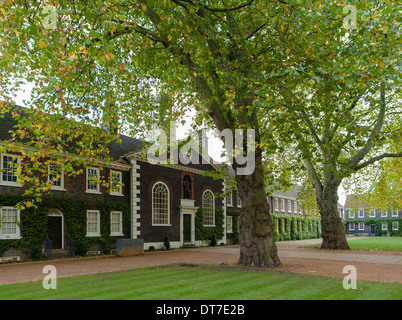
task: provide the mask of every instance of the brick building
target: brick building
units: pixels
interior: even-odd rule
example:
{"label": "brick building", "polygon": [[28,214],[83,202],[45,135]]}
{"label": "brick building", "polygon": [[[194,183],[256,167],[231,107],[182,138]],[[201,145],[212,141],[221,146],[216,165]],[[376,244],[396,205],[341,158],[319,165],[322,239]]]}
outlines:
{"label": "brick building", "polygon": [[[165,238],[169,239],[171,247],[200,244],[202,240],[196,234],[196,213],[198,208],[203,208],[203,224],[205,228],[216,228],[216,212],[223,212],[223,233],[222,242],[226,242],[226,203],[224,198],[218,197],[216,193],[222,193],[224,182],[204,175],[205,171],[218,169],[211,161],[207,164],[171,165],[157,165],[149,163],[146,157],[142,156],[142,141],[121,134],[121,143],[111,142],[108,147],[112,160],[106,163],[98,161],[97,165],[81,165],[82,174],[75,176],[65,175],[61,167],[48,166],[48,179],[53,181],[51,195],[43,195],[43,201],[38,205],[38,209],[33,208],[21,210],[16,207],[17,202],[23,200],[26,187],[20,185],[16,177],[16,169],[21,162],[26,160],[21,153],[11,152],[4,148],[1,154],[0,181],[0,257],[14,256],[22,259],[28,257],[33,244],[45,247],[46,237],[52,242],[52,250],[67,251],[71,240],[85,242],[90,252],[100,253],[113,251],[116,246],[116,239],[143,239],[145,250],[152,246],[158,249],[163,246]],[[7,112],[0,120],[0,142],[4,147],[4,142],[12,139],[10,132],[14,130],[17,121]],[[108,188],[96,181],[102,178],[111,180]],[[14,110],[23,114],[25,108],[15,107]],[[37,217],[34,222],[31,216]]]}

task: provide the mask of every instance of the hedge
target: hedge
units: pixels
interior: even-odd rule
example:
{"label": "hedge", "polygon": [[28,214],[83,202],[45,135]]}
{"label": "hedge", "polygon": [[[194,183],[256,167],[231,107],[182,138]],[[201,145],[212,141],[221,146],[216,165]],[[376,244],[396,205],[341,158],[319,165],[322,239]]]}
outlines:
{"label": "hedge", "polygon": [[[313,238],[317,238],[321,237],[321,225],[319,219],[299,216],[281,215],[271,213],[272,220],[274,233],[275,241],[294,240],[297,240]],[[238,211],[228,211],[227,214],[233,217],[232,225],[233,223],[233,234],[229,234],[232,238],[234,244],[238,243],[239,239],[238,221],[240,212]]]}
{"label": "hedge", "polygon": [[271,214],[273,224],[274,234],[275,241],[294,240],[298,240],[315,238],[319,238],[321,235],[321,225],[319,220],[315,218],[296,216],[285,215]]}

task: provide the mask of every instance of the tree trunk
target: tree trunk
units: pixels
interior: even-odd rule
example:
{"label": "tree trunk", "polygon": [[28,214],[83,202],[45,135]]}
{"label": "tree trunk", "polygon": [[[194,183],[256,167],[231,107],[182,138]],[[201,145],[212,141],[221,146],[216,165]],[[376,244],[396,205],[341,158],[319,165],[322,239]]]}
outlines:
{"label": "tree trunk", "polygon": [[323,239],[321,249],[342,249],[346,250],[350,249],[347,242],[345,232],[345,228],[339,215],[337,206],[338,202],[338,197],[337,193],[338,187],[334,182],[327,182],[323,187],[322,191],[321,196],[317,196],[317,202],[319,207],[321,218],[321,235]]}
{"label": "tree trunk", "polygon": [[280,259],[278,258],[276,245],[274,239],[272,220],[269,211],[269,206],[265,192],[263,170],[260,152],[256,151],[255,171],[249,175],[236,175],[239,193],[243,204],[239,220],[240,236],[240,253],[239,264],[246,266],[277,266],[281,265]]}

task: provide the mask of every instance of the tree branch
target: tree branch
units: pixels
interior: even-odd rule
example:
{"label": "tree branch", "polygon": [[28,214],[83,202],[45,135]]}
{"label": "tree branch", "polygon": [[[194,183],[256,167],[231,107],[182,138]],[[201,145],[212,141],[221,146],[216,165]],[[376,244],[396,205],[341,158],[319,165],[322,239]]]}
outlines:
{"label": "tree branch", "polygon": [[204,8],[209,11],[214,12],[228,12],[238,10],[244,7],[251,5],[255,0],[251,0],[248,2],[238,6],[230,8],[214,8],[208,7],[208,6],[203,4],[199,1],[182,0],[182,2],[185,2],[190,3],[194,5],[198,5]]}
{"label": "tree branch", "polygon": [[385,89],[383,84],[382,86],[380,96],[380,109],[376,124],[366,143],[350,160],[347,165],[346,169],[356,167],[359,162],[366,156],[373,146],[373,142],[377,137],[383,125],[385,114],[386,109],[385,94]]}
{"label": "tree branch", "polygon": [[372,158],[366,161],[359,165],[357,165],[351,168],[352,169],[356,171],[357,171],[363,168],[380,160],[384,158],[394,157],[394,158],[398,157],[402,157],[402,152],[398,152],[400,153],[385,153],[379,156],[375,157]]}

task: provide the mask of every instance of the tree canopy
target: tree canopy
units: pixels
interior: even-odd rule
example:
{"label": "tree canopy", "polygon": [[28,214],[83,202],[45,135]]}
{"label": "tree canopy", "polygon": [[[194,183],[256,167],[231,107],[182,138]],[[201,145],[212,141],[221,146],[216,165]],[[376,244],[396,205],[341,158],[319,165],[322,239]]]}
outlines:
{"label": "tree canopy", "polygon": [[[180,0],[53,1],[45,8],[41,1],[7,1],[0,12],[1,37],[0,50],[1,96],[10,101],[9,89],[16,90],[20,81],[28,81],[34,84],[31,109],[39,111],[36,124],[20,122],[20,134],[31,133],[37,151],[31,151],[31,157],[58,156],[63,148],[62,133],[80,141],[75,151],[89,159],[104,158],[106,154],[100,149],[106,139],[118,139],[118,134],[97,134],[88,127],[117,123],[129,133],[147,132],[155,119],[178,119],[190,106],[198,110],[195,122],[222,130],[251,129],[255,130],[255,149],[256,171],[247,176],[236,176],[237,184],[244,208],[240,220],[242,239],[241,261],[245,264],[278,264],[264,185],[263,158],[267,159],[284,144],[292,145],[303,160],[318,196],[326,192],[325,183],[331,181],[336,186],[346,176],[382,158],[401,154],[399,149],[396,153],[381,152],[383,146],[400,136],[400,129],[392,116],[400,107],[396,100],[400,95],[400,69],[398,63],[400,52],[400,16],[393,2],[355,1],[352,6],[341,3],[322,1],[306,2],[297,0],[259,1],[216,1]],[[72,130],[67,119],[76,120],[80,125]],[[333,210],[332,200],[331,205],[320,207],[320,211]],[[234,170],[244,165],[234,161]]]}

